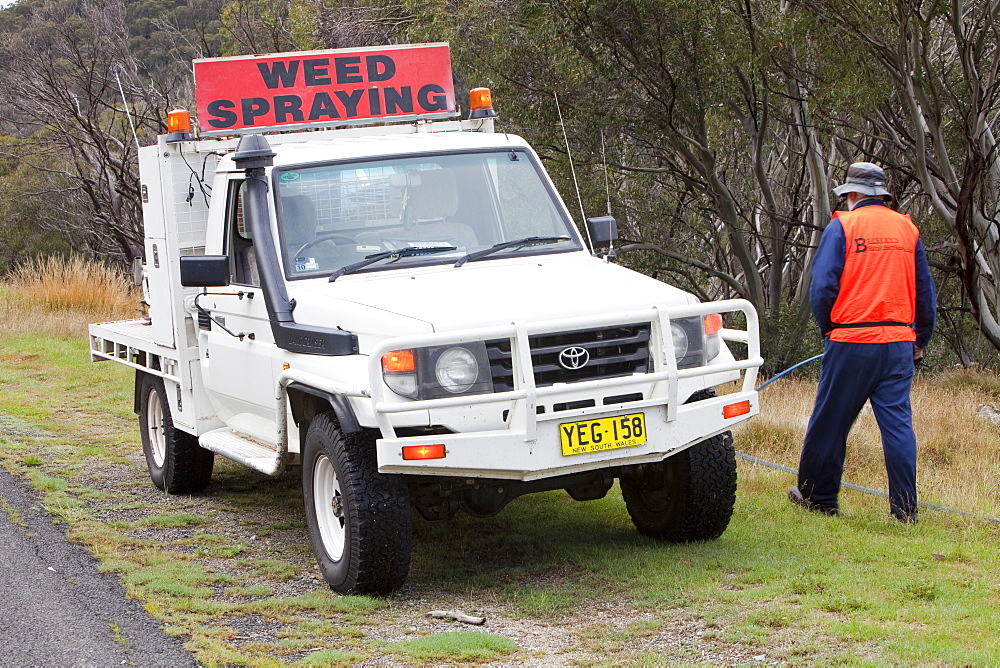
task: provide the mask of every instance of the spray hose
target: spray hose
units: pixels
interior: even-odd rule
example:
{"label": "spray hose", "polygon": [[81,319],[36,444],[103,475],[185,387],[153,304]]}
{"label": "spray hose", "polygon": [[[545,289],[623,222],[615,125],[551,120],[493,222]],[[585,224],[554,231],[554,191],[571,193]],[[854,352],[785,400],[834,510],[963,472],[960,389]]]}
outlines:
{"label": "spray hose", "polygon": [[822,353],[798,363],[776,375],[760,385],[756,389],[758,392],[774,381],[803,366],[808,363],[824,357]]}
{"label": "spray hose", "polygon": [[[964,517],[1000,524],[1000,519],[991,516],[963,511],[935,504],[917,501],[918,508],[939,511]],[[791,474],[797,475],[798,471],[793,468],[774,463],[736,451],[737,457],[746,461]],[[769,379],[756,388],[758,392],[776,380],[805,365],[823,357],[822,353],[796,364]],[[887,493],[847,483],[842,482],[840,486],[856,491],[880,497],[884,499],[889,498]]]}

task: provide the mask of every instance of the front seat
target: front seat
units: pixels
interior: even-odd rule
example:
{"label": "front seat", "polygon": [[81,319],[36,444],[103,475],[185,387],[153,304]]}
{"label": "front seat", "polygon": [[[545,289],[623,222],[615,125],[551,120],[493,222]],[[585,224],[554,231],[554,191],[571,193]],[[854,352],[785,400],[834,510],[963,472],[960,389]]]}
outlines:
{"label": "front seat", "polygon": [[305,244],[315,239],[317,225],[315,207],[311,198],[304,195],[280,197],[281,207],[281,214],[286,252],[286,257],[290,260],[294,260],[293,254]]}
{"label": "front seat", "polygon": [[419,178],[418,184],[410,187],[409,198],[404,216],[404,224],[422,240],[455,240],[466,249],[475,249],[480,246],[474,230],[468,225],[453,219],[459,207],[459,193],[454,173],[448,169],[433,169],[418,172]]}

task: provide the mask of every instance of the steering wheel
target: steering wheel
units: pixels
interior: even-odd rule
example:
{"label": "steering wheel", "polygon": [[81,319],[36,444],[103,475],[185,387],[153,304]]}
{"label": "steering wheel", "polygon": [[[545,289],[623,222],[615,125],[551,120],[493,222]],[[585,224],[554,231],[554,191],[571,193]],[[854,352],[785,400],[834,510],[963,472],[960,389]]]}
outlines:
{"label": "steering wheel", "polygon": [[297,258],[305,250],[323,242],[328,242],[337,245],[356,245],[357,241],[348,235],[335,233],[317,237],[307,242],[297,249],[292,257]]}

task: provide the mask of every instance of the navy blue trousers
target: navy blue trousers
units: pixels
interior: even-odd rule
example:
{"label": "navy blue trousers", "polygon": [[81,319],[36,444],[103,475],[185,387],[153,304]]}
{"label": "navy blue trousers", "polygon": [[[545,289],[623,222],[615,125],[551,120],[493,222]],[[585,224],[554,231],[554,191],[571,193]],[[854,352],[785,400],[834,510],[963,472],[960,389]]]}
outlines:
{"label": "navy blue trousers", "polygon": [[798,484],[804,498],[821,507],[836,508],[845,458],[847,436],[865,401],[870,400],[881,435],[888,480],[891,514],[902,519],[915,515],[917,508],[916,481],[916,440],[912,425],[910,392],[914,370],[914,344],[910,342],[875,344],[828,341],[826,345],[814,409],[808,425],[799,467]]}

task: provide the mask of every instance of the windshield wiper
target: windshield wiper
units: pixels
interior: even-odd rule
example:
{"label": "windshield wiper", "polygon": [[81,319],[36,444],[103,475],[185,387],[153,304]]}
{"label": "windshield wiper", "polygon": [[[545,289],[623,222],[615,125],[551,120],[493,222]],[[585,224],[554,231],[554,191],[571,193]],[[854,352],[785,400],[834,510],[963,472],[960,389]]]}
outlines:
{"label": "windshield wiper", "polygon": [[505,249],[522,246],[541,245],[551,243],[566,241],[570,241],[570,237],[566,236],[552,236],[546,237],[533,236],[499,243],[494,245],[489,248],[467,254],[458,260],[454,266],[459,267],[467,262],[477,260]]}
{"label": "windshield wiper", "polygon": [[431,254],[455,251],[459,249],[454,246],[430,246],[428,247],[410,247],[382,252],[367,256],[364,260],[342,267],[329,276],[329,282],[333,282],[338,278],[346,274],[352,273],[356,271],[385,259],[391,259],[394,261],[404,257],[409,257],[427,254]]}

